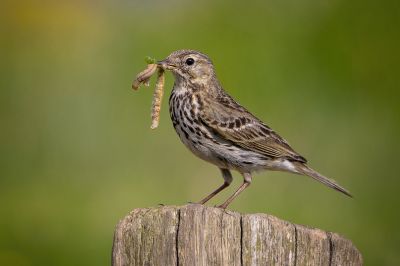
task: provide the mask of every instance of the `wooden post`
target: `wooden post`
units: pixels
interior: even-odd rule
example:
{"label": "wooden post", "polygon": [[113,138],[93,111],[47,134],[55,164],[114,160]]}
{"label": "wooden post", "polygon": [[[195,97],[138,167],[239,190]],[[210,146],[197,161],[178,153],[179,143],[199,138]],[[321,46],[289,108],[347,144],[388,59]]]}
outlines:
{"label": "wooden post", "polygon": [[156,208],[136,209],[118,223],[115,231],[112,255],[112,262],[113,266],[134,265],[324,265],[362,265],[362,256],[351,242],[337,234],[290,223],[266,214],[244,214],[196,204],[190,204],[183,206],[165,206]]}

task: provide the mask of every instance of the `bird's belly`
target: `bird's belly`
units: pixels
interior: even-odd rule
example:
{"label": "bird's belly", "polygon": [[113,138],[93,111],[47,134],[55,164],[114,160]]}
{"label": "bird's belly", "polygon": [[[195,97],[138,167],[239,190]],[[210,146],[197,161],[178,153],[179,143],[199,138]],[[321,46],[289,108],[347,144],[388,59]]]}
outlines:
{"label": "bird's belly", "polygon": [[201,137],[197,138],[194,136],[189,136],[185,133],[185,129],[179,126],[175,128],[179,137],[182,142],[193,154],[202,159],[206,161],[214,164],[222,168],[228,168],[227,162],[223,159],[224,157],[217,152],[215,150],[209,140]]}
{"label": "bird's belly", "polygon": [[[258,154],[250,151],[244,150],[238,147],[234,146],[227,142],[222,142],[211,138],[204,133],[196,134],[187,129],[188,127],[183,126],[184,121],[177,121],[174,127],[180,139],[189,150],[198,157],[221,168],[237,170],[241,172],[251,172],[260,170],[265,168],[266,159]],[[205,136],[201,135],[205,134]]]}
{"label": "bird's belly", "polygon": [[208,140],[201,136],[201,133],[197,134],[195,133],[200,129],[196,129],[194,133],[190,130],[188,125],[184,124],[184,121],[175,121],[178,123],[174,125],[175,129],[180,139],[185,146],[194,154],[198,157],[206,161],[216,164],[212,150],[209,148],[210,144]]}
{"label": "bird's belly", "polygon": [[234,145],[228,141],[220,138],[213,133],[204,125],[200,122],[197,113],[195,103],[191,102],[190,96],[176,94],[172,94],[170,100],[170,114],[173,125],[180,139],[189,150],[198,157],[215,165],[221,168],[234,169],[243,172],[250,172],[260,170],[265,168],[266,158],[254,152],[243,149]]}
{"label": "bird's belly", "polygon": [[173,125],[180,139],[183,143],[193,154],[202,159],[221,167],[226,167],[226,164],[217,159],[212,148],[214,141],[197,117],[196,104],[192,102],[190,95],[183,93],[172,92],[169,103],[170,107],[170,114]]}

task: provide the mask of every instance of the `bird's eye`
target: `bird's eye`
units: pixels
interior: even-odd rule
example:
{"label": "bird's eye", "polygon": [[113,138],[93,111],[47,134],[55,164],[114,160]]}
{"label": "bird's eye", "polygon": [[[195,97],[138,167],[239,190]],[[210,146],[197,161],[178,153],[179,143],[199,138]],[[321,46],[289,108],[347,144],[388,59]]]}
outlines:
{"label": "bird's eye", "polygon": [[190,58],[186,59],[185,63],[188,65],[193,65],[195,61],[194,60],[193,58]]}

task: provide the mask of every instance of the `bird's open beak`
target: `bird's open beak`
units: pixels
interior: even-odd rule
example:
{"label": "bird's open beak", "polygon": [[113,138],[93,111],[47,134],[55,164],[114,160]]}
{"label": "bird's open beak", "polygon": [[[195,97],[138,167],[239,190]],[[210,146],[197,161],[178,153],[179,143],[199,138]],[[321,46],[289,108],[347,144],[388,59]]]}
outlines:
{"label": "bird's open beak", "polygon": [[157,61],[157,65],[163,69],[166,70],[172,70],[177,67],[175,66],[177,65],[172,64],[168,59],[163,59],[165,60]]}

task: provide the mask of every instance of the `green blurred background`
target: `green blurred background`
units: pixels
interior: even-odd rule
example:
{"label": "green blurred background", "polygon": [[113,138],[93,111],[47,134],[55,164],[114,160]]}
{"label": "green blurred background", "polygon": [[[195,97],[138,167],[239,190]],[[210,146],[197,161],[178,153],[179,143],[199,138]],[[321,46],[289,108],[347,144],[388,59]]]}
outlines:
{"label": "green blurred background", "polygon": [[[153,86],[136,92],[131,90],[131,80],[145,65],[144,58],[148,55],[160,60],[176,49],[188,48],[200,50],[213,59],[219,77],[226,90],[236,99],[287,139],[297,151],[309,159],[311,166],[336,180],[352,192],[356,198],[350,199],[307,178],[278,172],[266,172],[256,175],[252,186],[231,205],[231,209],[247,213],[262,212],[272,214],[289,221],[337,232],[351,239],[363,254],[366,265],[400,265],[399,197],[400,181],[398,172],[399,144],[400,23],[399,2],[366,0],[302,1],[166,1],[20,1],[2,2],[0,9],[1,40],[0,113],[1,120],[0,143],[0,265],[109,265],[114,225],[133,208],[155,206],[160,203],[177,205],[199,200],[222,183],[218,169],[194,157],[180,142],[170,122],[166,99],[163,106],[160,127],[150,131],[150,108]],[[209,205],[221,204],[243,180],[236,173],[233,186],[211,201]],[[168,98],[174,78],[168,73],[166,91]]]}

